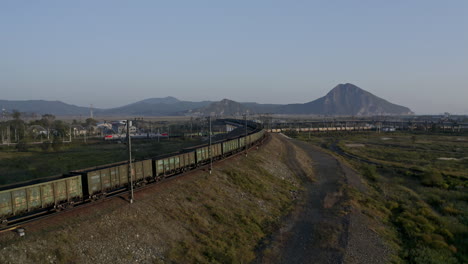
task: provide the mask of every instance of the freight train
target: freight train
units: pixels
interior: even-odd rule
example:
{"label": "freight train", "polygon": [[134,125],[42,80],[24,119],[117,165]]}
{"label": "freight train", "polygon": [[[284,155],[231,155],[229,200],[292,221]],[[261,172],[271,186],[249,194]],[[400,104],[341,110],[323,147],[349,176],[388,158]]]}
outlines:
{"label": "freight train", "polygon": [[[120,162],[96,167],[73,171],[64,175],[46,178],[0,187],[0,227],[4,228],[38,216],[76,206],[80,204],[92,202],[109,196],[127,191],[130,183],[129,161]],[[172,176],[210,163],[210,160],[216,161],[249,148],[263,139],[265,135],[265,130],[255,123],[249,122],[248,126],[253,130],[249,133],[215,142],[210,145],[202,145],[185,149],[176,153],[132,162],[133,173],[132,182],[136,188],[149,183],[157,182]]]}
{"label": "freight train", "polygon": [[310,131],[311,132],[316,132],[337,131],[367,131],[372,130],[372,127],[368,126],[357,126],[355,127],[321,127],[301,128],[279,128],[269,129],[268,132],[279,133],[289,131],[306,132]]}

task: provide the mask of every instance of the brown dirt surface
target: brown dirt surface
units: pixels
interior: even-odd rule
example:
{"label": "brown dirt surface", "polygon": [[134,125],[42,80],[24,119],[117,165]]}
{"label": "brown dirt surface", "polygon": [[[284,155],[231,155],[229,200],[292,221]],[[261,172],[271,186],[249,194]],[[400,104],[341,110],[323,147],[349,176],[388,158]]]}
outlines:
{"label": "brown dirt surface", "polygon": [[[290,168],[301,181],[305,189],[300,195],[299,206],[284,220],[283,224],[269,242],[270,247],[257,258],[256,262],[261,263],[388,263],[392,253],[381,237],[373,230],[379,225],[355,207],[348,194],[350,188],[356,191],[367,192],[367,187],[361,180],[359,175],[347,165],[328,153],[316,147],[301,141],[292,140],[279,136],[275,136],[283,141],[288,141],[286,155],[286,162]],[[313,162],[307,166],[298,162],[297,156],[304,156],[304,152]],[[313,166],[313,179],[304,169]]]}

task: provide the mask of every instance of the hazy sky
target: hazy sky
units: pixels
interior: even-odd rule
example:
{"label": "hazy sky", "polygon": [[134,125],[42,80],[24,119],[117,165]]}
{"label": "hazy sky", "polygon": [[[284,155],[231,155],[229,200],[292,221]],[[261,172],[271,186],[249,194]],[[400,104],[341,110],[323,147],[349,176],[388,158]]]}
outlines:
{"label": "hazy sky", "polygon": [[350,82],[392,102],[407,106],[418,113],[468,112],[468,0],[454,0],[394,0],[252,1],[116,1],[88,0],[72,1],[42,1],[0,0],[0,99],[17,100],[35,99],[58,100],[83,106],[113,107],[152,97],[174,96],[182,100],[218,100],[227,98],[238,101],[256,101],[262,103],[304,103],[322,96],[339,83]]}

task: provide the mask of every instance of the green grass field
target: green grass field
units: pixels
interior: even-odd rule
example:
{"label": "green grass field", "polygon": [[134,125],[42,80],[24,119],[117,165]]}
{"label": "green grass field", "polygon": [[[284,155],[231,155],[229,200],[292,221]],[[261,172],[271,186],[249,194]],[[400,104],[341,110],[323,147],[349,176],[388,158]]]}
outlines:
{"label": "green grass field", "polygon": [[330,150],[334,143],[347,153],[357,156],[365,160],[378,163],[374,166],[348,157],[344,159],[360,171],[372,191],[365,194],[352,190],[355,199],[361,207],[362,211],[387,226],[380,233],[396,248],[399,253],[395,260],[396,263],[468,263],[468,134],[430,134],[397,132],[393,133],[383,133],[368,132],[364,133],[328,133],[314,134],[309,138],[308,133],[297,134],[292,136]]}
{"label": "green grass field", "polygon": [[[33,179],[62,174],[73,170],[102,165],[128,159],[128,154],[127,145],[122,143],[98,141],[92,141],[87,144],[81,143],[63,144],[55,149],[51,147],[45,150],[39,146],[29,147],[27,151],[19,151],[13,146],[7,147],[3,145],[0,149],[0,185],[8,184]],[[165,139],[160,142],[153,140],[134,140],[132,143],[132,152],[133,158],[138,159],[148,158],[163,154],[174,152],[190,146],[201,144],[201,140],[184,140],[173,138],[175,139]]]}

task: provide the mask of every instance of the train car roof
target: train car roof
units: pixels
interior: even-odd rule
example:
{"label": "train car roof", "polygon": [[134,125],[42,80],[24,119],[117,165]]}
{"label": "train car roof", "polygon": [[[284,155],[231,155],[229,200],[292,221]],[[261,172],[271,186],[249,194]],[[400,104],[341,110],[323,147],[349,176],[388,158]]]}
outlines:
{"label": "train car roof", "polygon": [[[79,173],[83,173],[87,172],[92,171],[109,168],[112,167],[128,164],[128,160],[124,160],[126,161],[123,161],[107,164],[81,169],[71,171],[70,173],[74,174]],[[135,162],[136,160],[132,161]]]}
{"label": "train car roof", "polygon": [[71,177],[77,176],[78,175],[67,174],[63,174],[61,175],[57,175],[40,178],[24,181],[0,186],[0,191],[4,191],[5,190],[18,188],[26,186],[31,185],[48,182]]}

